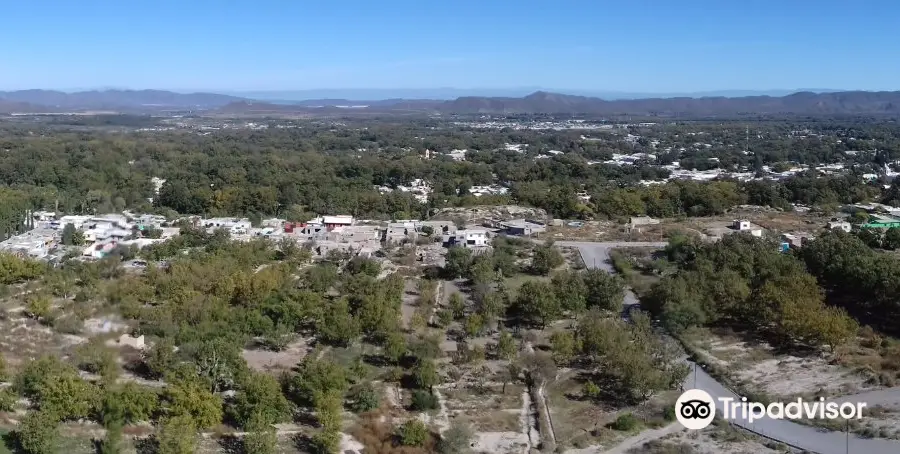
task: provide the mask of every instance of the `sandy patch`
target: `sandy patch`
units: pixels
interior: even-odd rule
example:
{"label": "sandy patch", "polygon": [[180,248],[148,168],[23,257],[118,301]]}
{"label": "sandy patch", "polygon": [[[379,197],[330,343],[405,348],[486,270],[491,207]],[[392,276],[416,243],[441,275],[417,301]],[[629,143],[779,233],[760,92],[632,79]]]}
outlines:
{"label": "sandy patch", "polygon": [[301,340],[288,345],[285,350],[278,352],[263,350],[243,350],[242,354],[249,367],[259,371],[266,371],[289,370],[298,364],[308,353],[308,348],[306,340]]}
{"label": "sandy patch", "polygon": [[501,453],[513,453],[520,454],[528,451],[528,437],[522,433],[512,432],[480,432],[476,434],[474,445],[472,449],[476,452]]}

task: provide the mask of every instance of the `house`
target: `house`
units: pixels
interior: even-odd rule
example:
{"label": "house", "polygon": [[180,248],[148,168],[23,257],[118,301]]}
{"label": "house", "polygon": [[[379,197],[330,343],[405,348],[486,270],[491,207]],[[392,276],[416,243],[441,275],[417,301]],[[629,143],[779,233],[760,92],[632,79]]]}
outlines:
{"label": "house", "polygon": [[85,248],[82,255],[88,257],[99,259],[104,257],[112,251],[117,245],[117,243],[113,241],[109,242],[103,242],[95,244]]}
{"label": "house", "polygon": [[468,248],[475,248],[486,247],[490,245],[489,231],[480,229],[468,229],[466,230],[459,230],[452,237],[450,243],[461,245]]}
{"label": "house", "polygon": [[787,243],[790,248],[801,248],[805,242],[815,239],[812,235],[806,232],[795,232],[793,233],[786,233],[782,235],[783,243]]}
{"label": "house", "polygon": [[57,221],[51,221],[51,228],[57,229],[64,228],[66,224],[71,224],[77,229],[82,229],[85,225],[90,219],[90,216],[86,216],[66,215],[68,216],[63,216]]}
{"label": "house", "polygon": [[749,222],[751,221],[744,220],[734,220],[732,226],[733,230],[744,231],[751,230],[753,225]]}
{"label": "house", "polygon": [[343,243],[358,243],[372,241],[381,241],[381,231],[377,226],[363,225],[358,226],[348,226],[336,227],[326,234],[327,240]]}
{"label": "house", "polygon": [[251,222],[246,218],[212,218],[208,219],[202,219],[200,223],[204,228],[211,229],[216,229],[223,228],[231,231],[235,233],[243,231],[245,233],[252,228]]}
{"label": "house", "polygon": [[651,217],[644,216],[640,217],[630,217],[630,224],[632,227],[648,225],[656,225],[661,224],[659,220]]}
{"label": "house", "polygon": [[322,216],[322,223],[330,230],[336,227],[347,226],[352,226],[354,220],[353,216],[347,215],[339,215],[335,216]]}
{"label": "house", "polygon": [[832,230],[837,229],[842,230],[849,233],[852,229],[852,225],[848,222],[844,221],[832,221],[827,223],[827,228]]}
{"label": "house", "polygon": [[414,222],[397,222],[397,223],[389,223],[384,236],[385,241],[393,243],[400,243],[409,240],[414,241],[417,236],[416,226]]}
{"label": "house", "polygon": [[500,223],[500,227],[507,235],[526,236],[546,231],[546,226],[542,223],[532,221],[523,219],[506,221]]}
{"label": "house", "polygon": [[457,230],[456,224],[451,221],[414,221],[415,229],[421,233],[425,227],[430,227],[434,235],[449,235],[454,234]]}

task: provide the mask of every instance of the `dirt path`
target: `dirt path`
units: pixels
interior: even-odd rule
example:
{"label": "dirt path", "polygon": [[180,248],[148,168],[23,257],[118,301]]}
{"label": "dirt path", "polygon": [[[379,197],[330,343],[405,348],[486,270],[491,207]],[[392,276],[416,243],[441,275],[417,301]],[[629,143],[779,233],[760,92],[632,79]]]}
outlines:
{"label": "dirt path", "polygon": [[[618,445],[604,452],[606,454],[626,454],[629,450],[642,445],[650,441],[662,438],[668,435],[684,430],[680,423],[676,422],[662,428],[645,431],[624,440]],[[569,450],[565,454],[572,454]],[[595,452],[602,452],[598,450]]]}

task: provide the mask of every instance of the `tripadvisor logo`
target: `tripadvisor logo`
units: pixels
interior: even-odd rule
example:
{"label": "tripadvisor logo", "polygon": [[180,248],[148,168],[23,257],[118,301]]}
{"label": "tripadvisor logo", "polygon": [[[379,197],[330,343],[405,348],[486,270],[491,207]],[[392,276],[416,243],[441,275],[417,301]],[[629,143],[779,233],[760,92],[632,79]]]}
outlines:
{"label": "tripadvisor logo", "polygon": [[767,405],[757,402],[748,402],[746,398],[736,399],[729,397],[721,397],[715,400],[704,390],[692,389],[683,393],[677,400],[675,406],[675,418],[687,429],[696,430],[703,429],[711,424],[718,408],[725,420],[744,420],[750,423],[763,418],[778,419],[862,419],[862,409],[866,407],[867,403],[849,403],[825,402],[824,397],[810,402],[799,399],[788,403],[774,402]]}

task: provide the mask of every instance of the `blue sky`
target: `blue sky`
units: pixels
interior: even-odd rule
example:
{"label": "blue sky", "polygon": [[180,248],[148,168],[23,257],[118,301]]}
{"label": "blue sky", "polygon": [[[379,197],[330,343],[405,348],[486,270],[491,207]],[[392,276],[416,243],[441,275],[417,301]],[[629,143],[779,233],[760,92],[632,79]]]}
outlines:
{"label": "blue sky", "polygon": [[885,90],[900,89],[900,2],[876,0],[839,1],[825,0],[629,0],[625,1],[533,0],[334,0],[330,1],[296,0],[126,0],[10,0],[0,2],[0,89],[48,88],[63,89],[108,87],[211,90],[216,91],[346,88],[500,88],[523,87],[642,92],[693,92],[731,89],[818,88]]}

